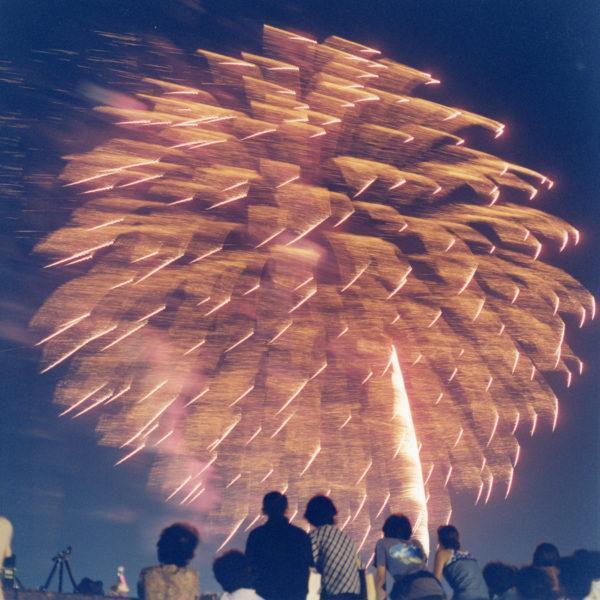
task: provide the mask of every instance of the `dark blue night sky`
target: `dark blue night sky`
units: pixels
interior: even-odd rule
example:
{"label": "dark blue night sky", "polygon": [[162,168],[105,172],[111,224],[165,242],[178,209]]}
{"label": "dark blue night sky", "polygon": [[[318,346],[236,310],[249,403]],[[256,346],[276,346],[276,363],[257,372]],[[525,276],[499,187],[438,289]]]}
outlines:
{"label": "dark blue night sky", "polygon": [[[78,57],[102,46],[97,30],[161,37],[182,49],[182,65],[198,46],[230,53],[259,48],[262,23],[303,30],[315,36],[338,35],[378,48],[387,56],[435,75],[443,84],[427,94],[438,102],[465,107],[507,123],[507,132],[493,148],[499,155],[549,174],[558,184],[542,198],[540,207],[568,220],[583,233],[580,246],[552,259],[584,283],[598,297],[599,286],[598,238],[600,230],[600,6],[593,0],[566,2],[555,0],[239,0],[69,0],[0,0],[0,251],[0,373],[0,513],[13,520],[20,577],[28,587],[42,584],[55,552],[71,543],[76,579],[87,576],[114,584],[117,564],[125,564],[131,588],[141,567],[154,562],[154,544],[160,529],[178,516],[145,488],[149,465],[142,458],[114,469],[118,451],[96,445],[93,414],[75,422],[59,419],[51,395],[61,373],[39,376],[39,357],[26,326],[39,305],[60,281],[41,272],[39,258],[30,254],[35,241],[66,220],[73,205],[51,183],[61,168],[60,155],[90,146],[101,136],[84,91],[91,84],[107,86],[113,83],[102,70],[76,68]],[[499,494],[486,506],[473,507],[471,497],[454,497],[454,518],[466,545],[484,563],[495,558],[518,564],[527,563],[537,542],[553,541],[565,555],[580,547],[597,547],[600,534],[599,353],[600,332],[597,322],[581,331],[572,329],[568,341],[585,362],[587,368],[571,389],[556,388],[562,404],[558,428],[553,434],[543,425],[533,439],[523,432],[521,458],[508,501]],[[215,547],[205,543],[197,561],[205,589],[216,589],[207,571]],[[56,48],[80,54],[56,53]]]}

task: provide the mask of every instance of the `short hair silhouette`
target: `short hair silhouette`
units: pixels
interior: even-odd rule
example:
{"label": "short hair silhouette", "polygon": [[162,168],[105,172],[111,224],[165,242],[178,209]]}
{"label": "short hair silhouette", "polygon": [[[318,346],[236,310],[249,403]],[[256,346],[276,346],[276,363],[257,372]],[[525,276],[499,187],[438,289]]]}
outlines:
{"label": "short hair silhouette", "polygon": [[288,506],[288,501],[286,496],[277,491],[273,491],[266,494],[263,499],[262,511],[267,517],[272,518],[282,517],[284,516]]}
{"label": "short hair silhouette", "polygon": [[230,550],[214,560],[212,568],[215,578],[221,587],[228,593],[232,593],[241,588],[252,588],[252,574],[249,562],[245,555],[241,551],[235,550]]}
{"label": "short hair silhouette", "polygon": [[592,582],[595,578],[589,563],[584,555],[579,552],[571,556],[561,558],[558,563],[559,577],[560,586],[566,598],[570,600],[580,600],[589,595],[592,586]]}
{"label": "short hair silhouette", "polygon": [[510,565],[500,562],[489,562],[483,569],[482,573],[490,594],[490,597],[503,594],[511,588],[515,586],[515,581],[517,570],[515,566]]}
{"label": "short hair silhouette", "polygon": [[161,564],[171,564],[180,567],[185,567],[193,557],[197,546],[199,542],[199,535],[197,529],[191,525],[184,523],[175,523],[162,531],[157,544],[157,549],[158,559]]}
{"label": "short hair silhouette", "polygon": [[557,566],[560,556],[559,552],[556,546],[550,543],[540,543],[535,549],[532,562],[533,566],[540,567],[544,567]]}
{"label": "short hair silhouette", "polygon": [[337,514],[337,510],[332,500],[328,497],[324,495],[315,495],[307,504],[304,516],[307,521],[313,526],[318,527],[325,525],[334,525],[334,518]]}
{"label": "short hair silhouette", "polygon": [[457,528],[451,525],[444,525],[439,527],[437,531],[439,543],[443,548],[448,549],[459,550],[460,548],[459,532],[458,532]]}
{"label": "short hair silhouette", "polygon": [[412,526],[408,517],[403,514],[391,514],[386,520],[382,528],[383,533],[385,538],[395,538],[407,540],[412,537]]}
{"label": "short hair silhouette", "polygon": [[541,568],[529,566],[518,569],[515,580],[515,586],[522,600],[554,600],[555,596],[553,589],[553,583],[549,574]]}

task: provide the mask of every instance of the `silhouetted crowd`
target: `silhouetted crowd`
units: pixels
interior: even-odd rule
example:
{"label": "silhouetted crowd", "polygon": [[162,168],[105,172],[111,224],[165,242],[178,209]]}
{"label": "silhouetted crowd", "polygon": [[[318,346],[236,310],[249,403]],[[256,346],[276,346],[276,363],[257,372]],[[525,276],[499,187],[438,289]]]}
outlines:
{"label": "silhouetted crowd", "polygon": [[[247,539],[245,551],[231,550],[217,556],[213,563],[214,577],[223,589],[222,600],[313,600],[384,600],[444,600],[449,597],[458,600],[600,600],[600,552],[581,550],[563,558],[554,544],[542,543],[536,547],[531,564],[520,568],[499,562],[490,562],[481,569],[473,556],[461,546],[458,530],[452,524],[438,527],[438,543],[431,571],[428,567],[428,558],[422,544],[414,537],[410,520],[403,514],[392,514],[386,519],[382,529],[383,536],[376,543],[373,556],[374,578],[361,565],[354,540],[336,524],[337,508],[327,495],[315,495],[307,504],[304,517],[310,526],[309,532],[290,523],[286,515],[288,505],[287,496],[275,491],[264,495],[262,509],[267,521],[252,530]],[[198,572],[189,566],[199,542],[198,531],[190,524],[176,523],[163,530],[157,544],[158,565],[143,569],[139,576],[138,593],[140,600],[197,600],[201,598]],[[0,560],[11,556],[12,527],[9,521],[0,516]],[[320,590],[308,588],[312,571],[320,575]],[[111,589],[115,595],[127,595],[129,590],[124,579],[120,588]],[[443,580],[452,593],[451,597],[445,593]]]}
{"label": "silhouetted crowd", "polygon": [[[262,510],[268,520],[250,532],[244,552],[231,550],[216,557],[213,564],[214,577],[223,589],[222,600],[306,600],[309,590],[309,579],[311,568],[320,573],[320,600],[384,600],[442,600],[448,597],[442,584],[444,579],[455,600],[580,600],[584,598],[600,600],[600,552],[581,550],[562,558],[554,544],[542,543],[535,550],[531,565],[519,568],[499,562],[490,562],[482,570],[473,556],[461,546],[458,530],[452,524],[438,527],[438,544],[432,570],[428,570],[426,554],[420,542],[414,538],[410,521],[405,515],[391,514],[383,524],[383,536],[376,544],[374,551],[375,581],[370,587],[359,562],[357,549],[351,537],[335,524],[336,508],[329,496],[317,495],[308,502],[304,515],[310,526],[310,533],[290,523],[286,515],[288,504],[286,496],[276,491],[264,495]],[[188,524],[174,524],[162,532],[158,545],[159,565],[142,570],[138,587],[140,600],[197,600],[199,591],[198,574],[188,566],[199,540],[197,531]]]}

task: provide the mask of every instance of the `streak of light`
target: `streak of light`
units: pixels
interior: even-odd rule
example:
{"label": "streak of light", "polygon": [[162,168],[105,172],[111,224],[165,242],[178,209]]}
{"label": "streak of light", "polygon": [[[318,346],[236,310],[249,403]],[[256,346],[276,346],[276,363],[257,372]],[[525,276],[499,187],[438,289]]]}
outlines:
{"label": "streak of light", "polygon": [[84,195],[101,192],[105,191],[109,191],[113,189],[114,189],[114,185],[106,185],[108,186],[104,186],[97,188],[95,188],[81,193]]}
{"label": "streak of light", "polygon": [[367,264],[363,266],[349,282],[340,290],[342,293],[345,291],[356,282],[361,275],[366,271],[369,265],[369,263],[367,263]]}
{"label": "streak of light", "polygon": [[158,446],[167,439],[174,433],[174,430],[173,429],[169,431],[158,440],[154,443],[154,447],[156,447]]}
{"label": "streak of light", "polygon": [[252,293],[260,288],[260,283],[258,283],[256,284],[244,292],[242,293],[244,294],[241,295],[246,296]]}
{"label": "streak of light", "polygon": [[121,449],[129,445],[144,433],[154,422],[158,420],[163,413],[172,405],[176,398],[174,398],[169,401],[152,417],[147,421],[143,427],[138,430],[135,434],[124,443],[120,447]]}
{"label": "streak of light", "polygon": [[411,366],[415,366],[417,364],[422,360],[423,356],[422,354],[419,354],[416,359],[415,359],[411,365]]}
{"label": "streak of light", "polygon": [[131,265],[141,261],[156,255],[159,253],[159,250],[155,250],[140,257],[131,261]]}
{"label": "streak of light", "polygon": [[139,445],[139,446],[129,453],[115,463],[114,466],[117,466],[121,464],[131,458],[145,448],[145,443],[143,443]]}
{"label": "streak of light", "polygon": [[168,203],[167,202],[167,206],[173,206],[181,204],[190,202],[194,200],[194,196],[193,195]]}
{"label": "streak of light", "polygon": [[312,290],[302,299],[288,311],[288,314],[290,314],[296,310],[306,302],[313,296],[317,293],[317,289],[316,287]]}
{"label": "streak of light", "polygon": [[423,483],[423,484],[425,487],[428,483],[431,477],[435,467],[434,463],[431,463],[431,464],[429,468],[428,473]]}
{"label": "streak of light", "polygon": [[379,518],[383,511],[387,505],[391,497],[391,494],[392,493],[388,492],[380,508],[375,517],[375,519]]}
{"label": "streak of light", "polygon": [[136,320],[137,323],[146,322],[147,322],[154,316],[155,316],[166,309],[167,307],[164,303],[163,305]]}
{"label": "streak of light", "polygon": [[515,454],[513,465],[513,467],[517,468],[516,467],[519,461],[521,451],[521,447],[518,443],[517,445],[517,448]]}
{"label": "streak of light", "polygon": [[314,278],[314,276],[310,276],[305,280],[294,288],[293,287],[293,291],[296,291],[301,288],[305,285],[312,281]]}
{"label": "streak of light", "polygon": [[189,406],[194,403],[203,396],[211,389],[208,386],[184,405],[184,408]]}
{"label": "streak of light", "polygon": [[439,404],[443,397],[444,397],[444,393],[442,391],[438,396],[434,402],[435,405]]}
{"label": "streak of light", "polygon": [[410,266],[408,270],[399,283],[386,298],[388,300],[392,298],[396,293],[402,289],[407,282],[408,278],[409,275],[412,270],[412,266],[411,268]]}
{"label": "streak of light", "polygon": [[513,297],[511,301],[511,304],[514,304],[519,296],[520,292],[520,290],[519,286],[515,286],[515,292]]}
{"label": "streak of light", "polygon": [[461,427],[458,434],[456,439],[453,445],[453,448],[457,448],[456,447],[459,443],[463,435],[464,431],[465,430]]}
{"label": "streak of light", "polygon": [[61,417],[71,412],[90,398],[99,391],[106,386],[106,382],[97,387],[93,390],[84,396],[78,401],[74,404],[70,406],[59,414],[60,418]]}
{"label": "streak of light", "polygon": [[516,414],[515,422],[511,433],[511,435],[513,435],[514,436],[517,429],[519,425],[520,419],[520,413],[517,409]]}
{"label": "streak of light", "polygon": [[226,489],[230,487],[237,481],[241,478],[242,475],[243,474],[239,473],[225,486],[226,488]]}
{"label": "streak of light", "polygon": [[223,307],[231,301],[231,297],[227,297],[225,300],[218,304],[206,313],[205,312],[204,317],[209,316],[218,310]]}
{"label": "streak of light", "polygon": [[362,510],[366,502],[367,498],[367,494],[364,494],[364,495],[357,509],[352,518],[352,522],[354,522]]}
{"label": "streak of light", "polygon": [[584,326],[586,319],[587,313],[585,308],[584,307],[580,307],[581,313],[581,318],[579,324],[579,328],[581,328]]}
{"label": "streak of light", "polygon": [[239,139],[241,140],[239,141],[243,141],[255,138],[272,132],[276,132],[278,130],[275,128],[270,128],[257,132],[249,135]]}
{"label": "streak of light", "polygon": [[478,267],[477,265],[476,265],[471,272],[467,278],[465,282],[458,292],[457,295],[458,295],[462,294],[469,285],[473,279],[477,271]]}
{"label": "streak of light", "polygon": [[201,481],[192,487],[191,491],[178,503],[181,505],[185,504],[196,492],[198,489],[202,487],[203,483],[202,481]]}
{"label": "streak of light", "polygon": [[543,244],[538,240],[536,240],[537,246],[537,248],[533,257],[534,260],[537,260],[539,257],[543,247]]}
{"label": "streak of light", "polygon": [[270,437],[271,437],[271,439],[275,438],[278,433],[283,429],[294,416],[296,413],[294,412],[289,415],[280,425],[274,432]]}
{"label": "streak of light", "polygon": [[366,530],[364,535],[357,549],[357,552],[360,552],[366,542],[371,529],[372,525],[369,523]]}
{"label": "streak of light", "polygon": [[491,387],[491,386],[493,382],[493,376],[490,376],[486,385],[485,391],[488,392]]}
{"label": "streak of light", "polygon": [[249,184],[249,180],[245,179],[221,190],[223,192],[230,191],[244,185]]}
{"label": "streak of light", "polygon": [[168,378],[155,386],[152,390],[142,397],[138,402],[139,403],[143,402],[153,395],[155,393],[158,391],[168,383]]}
{"label": "streak of light", "polygon": [[453,467],[454,466],[450,465],[447,472],[444,482],[443,487],[446,488],[450,480],[453,469]]}
{"label": "streak of light", "polygon": [[127,384],[124,388],[107,400],[106,404],[112,403],[113,402],[126,393],[131,390],[131,384]]}
{"label": "streak of light", "polygon": [[269,236],[257,245],[256,244],[255,249],[259,248],[263,246],[285,231],[287,227],[284,227]]}
{"label": "streak of light", "polygon": [[140,329],[147,325],[148,321],[144,321],[138,325],[123,334],[117,338],[112,342],[105,346],[100,349],[101,352],[106,350],[110,348],[131,335]]}
{"label": "streak of light", "polygon": [[234,537],[238,530],[247,518],[247,514],[237,523],[236,523],[231,532],[226,538],[219,548],[217,549],[217,553],[221,551],[231,540]]}
{"label": "streak of light", "polygon": [[284,404],[280,408],[275,414],[278,415],[288,407],[291,403],[302,391],[311,379],[305,379],[302,383],[292,394]]}
{"label": "streak of light", "polygon": [[206,339],[202,339],[201,341],[192,346],[187,350],[183,353],[183,356],[187,356],[188,355],[195,350],[203,345],[206,341]]}
{"label": "streak of light", "polygon": [[429,324],[428,326],[427,324],[427,328],[432,328],[442,315],[442,309],[439,309],[438,313],[437,314]]}
{"label": "streak of light", "polygon": [[245,335],[239,340],[233,344],[223,351],[224,355],[225,354],[233,350],[247,340],[255,334],[254,330],[253,328],[250,332]]}
{"label": "streak of light", "polygon": [[456,239],[453,235],[448,245],[445,249],[444,252],[448,252],[455,244],[456,243]]}
{"label": "streak of light", "polygon": [[60,327],[51,334],[40,340],[34,346],[38,346],[43,344],[64,332],[73,327],[79,323],[83,320],[91,315],[89,311],[69,321],[65,324]]}
{"label": "streak of light", "polygon": [[377,176],[369,180],[354,194],[353,198],[357,198],[359,196],[364,192],[377,180]]}
{"label": "streak of light", "polygon": [[462,114],[463,113],[459,110],[457,110],[453,112],[448,116],[441,120],[445,121],[448,121],[454,119]]}
{"label": "streak of light", "polygon": [[117,289],[126,285],[133,282],[134,280],[134,278],[129,278],[129,279],[109,287],[109,291],[111,291],[115,289]]}
{"label": "streak of light", "polygon": [[290,241],[284,245],[289,246],[293,244],[303,238],[316,228],[327,219],[329,218],[329,214],[327,216],[323,218],[316,223],[312,225],[307,229],[297,236]]}
{"label": "streak of light", "polygon": [[251,385],[239,396],[231,403],[230,402],[229,407],[235,406],[237,404],[249,394],[252,392],[255,386]]}
{"label": "streak of light", "polygon": [[508,481],[507,486],[506,494],[505,495],[505,499],[507,499],[510,493],[512,486],[514,475],[514,468],[511,468],[511,470]]}
{"label": "streak of light", "polygon": [[114,325],[98,333],[94,334],[85,340],[63,355],[58,359],[40,371],[40,374],[46,373],[53,368],[57,366],[88,344],[105,335],[111,332],[118,327]]}
{"label": "streak of light", "polygon": [[492,490],[493,489],[494,477],[491,473],[488,482],[488,489],[484,503],[485,504],[487,504],[491,496]]}
{"label": "streak of light", "polygon": [[482,480],[479,487],[479,490],[475,501],[475,505],[477,505],[479,502],[480,501],[484,486],[484,482]]}
{"label": "streak of light", "polygon": [[65,264],[64,266],[70,266],[83,262],[90,260],[94,258],[94,254],[90,254],[81,258],[71,261]]}
{"label": "streak of light", "polygon": [[388,188],[388,191],[391,191],[405,184],[407,181],[406,179],[402,177],[398,181]]}
{"label": "streak of light", "polygon": [[215,451],[219,446],[233,430],[239,423],[242,417],[238,417],[227,427],[221,437],[217,439],[206,448],[211,452]]}
{"label": "streak of light", "polygon": [[361,381],[362,386],[363,385],[369,381],[373,375],[373,372],[374,371],[370,370],[366,377]]}
{"label": "streak of light", "polygon": [[251,436],[245,444],[247,446],[257,437],[262,430],[262,426],[259,426],[252,436]]}
{"label": "streak of light", "polygon": [[511,373],[514,374],[518,364],[520,356],[520,352],[519,351],[515,349],[515,354],[514,361],[512,366]]}
{"label": "streak of light", "polygon": [[500,418],[500,416],[496,409],[494,409],[495,414],[494,423],[488,440],[486,444],[486,448],[489,447],[496,433]]}
{"label": "streak of light", "polygon": [[538,416],[537,412],[533,411],[532,424],[532,426],[530,431],[530,435],[533,436],[535,432],[538,420]]}
{"label": "streak of light", "polygon": [[81,251],[73,254],[70,256],[53,262],[44,266],[43,269],[55,267],[86,255],[94,252],[97,250],[105,248],[110,246],[114,244],[116,240],[114,239],[112,240]]}
{"label": "streak of light", "polygon": [[147,273],[136,281],[135,281],[133,285],[136,285],[147,279],[162,269],[166,267],[179,259],[184,256],[185,252],[181,252],[175,256],[163,262],[159,265]]}
{"label": "streak of light", "polygon": [[274,470],[272,467],[260,481],[260,483],[264,483],[272,474],[274,471]]}
{"label": "streak of light", "polygon": [[458,368],[456,367],[455,367],[452,372],[448,380],[448,383],[450,383],[456,376],[458,372]]}
{"label": "streak of light", "polygon": [[72,418],[77,418],[90,411],[96,407],[103,403],[107,400],[114,394],[111,390],[110,392],[101,397],[96,401],[87,407],[75,414]]}
{"label": "streak of light", "polygon": [[275,336],[270,339],[267,343],[269,345],[273,343],[286,332],[293,323],[293,320],[290,320],[289,323],[284,326],[279,332],[275,334]]}
{"label": "streak of light", "polygon": [[373,462],[374,461],[370,460],[367,466],[362,473],[358,479],[355,484],[355,486],[358,486],[361,481],[365,478],[369,470],[371,469]]}
{"label": "streak of light", "polygon": [[328,364],[326,361],[309,379],[309,380],[313,380],[327,368]]}
{"label": "streak of light", "polygon": [[340,527],[341,530],[343,531],[350,522],[351,518],[351,513],[349,513],[346,519],[342,525]]}
{"label": "streak of light", "polygon": [[352,210],[345,215],[336,222],[333,226],[333,227],[337,227],[343,223],[352,216],[353,213],[354,215],[355,210],[353,207]]}
{"label": "streak of light", "polygon": [[190,261],[190,264],[193,264],[202,260],[222,250],[222,245],[220,245],[210,250]]}
{"label": "streak of light", "polygon": [[115,219],[92,227],[85,230],[88,231],[94,231],[111,225],[119,223],[124,221],[124,218],[118,218],[120,219]]}
{"label": "streak of light", "polygon": [[214,454],[211,458],[206,464],[196,475],[196,477],[198,477],[208,469],[217,459],[218,458],[218,454]]}
{"label": "streak of light", "polygon": [[206,491],[206,489],[207,488],[203,487],[188,501],[188,505],[193,503],[196,499]]}
{"label": "streak of light", "polygon": [[177,493],[183,489],[192,478],[189,474],[183,481],[165,500],[168,501],[174,497]]}
{"label": "streak of light", "polygon": [[213,204],[207,208],[207,210],[211,210],[233,202],[244,198],[247,197],[248,193],[249,192],[245,191],[237,195],[219,202]]}
{"label": "streak of light", "polygon": [[317,457],[321,450],[320,444],[313,453],[302,471],[301,471],[299,476],[302,477],[310,467],[314,461]]}
{"label": "streak of light", "polygon": [[163,177],[164,174],[157,174],[159,175],[150,176],[138,179],[128,183],[117,186],[120,188],[125,188],[133,186],[138,184],[143,183]]}
{"label": "streak of light", "polygon": [[244,532],[248,532],[261,517],[263,515],[260,513],[256,515],[256,516],[249,524],[249,525],[245,527]]}

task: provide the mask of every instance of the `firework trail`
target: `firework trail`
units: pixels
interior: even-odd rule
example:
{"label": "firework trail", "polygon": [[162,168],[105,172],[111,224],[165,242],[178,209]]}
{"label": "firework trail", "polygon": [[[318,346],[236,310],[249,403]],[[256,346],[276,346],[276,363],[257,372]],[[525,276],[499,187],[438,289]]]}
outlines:
{"label": "firework trail", "polygon": [[211,525],[229,539],[255,524],[260,496],[270,489],[288,490],[292,515],[316,491],[330,492],[340,508],[340,520],[367,549],[389,511],[408,511],[424,538],[428,524],[449,518],[449,488],[470,491],[477,503],[509,492],[520,449],[514,433],[544,420],[556,426],[559,404],[545,377],[554,371],[567,382],[583,367],[565,341],[566,316],[582,324],[594,315],[594,299],[566,273],[543,262],[543,243],[563,249],[579,240],[577,229],[528,205],[551,181],[543,175],[467,146],[460,133],[473,126],[501,136],[504,126],[493,120],[415,97],[413,89],[438,83],[430,75],[382,58],[378,51],[334,36],[322,42],[279,29],[264,27],[264,56],[245,53],[235,58],[201,50],[211,82],[195,86],[148,78],[132,106],[98,108],[120,128],[116,136],[88,152],[70,157],[61,179],[81,200],[68,225],[52,233],[36,249],[49,257],[46,269],[65,270],[73,276],[50,297],[33,320],[44,354],[43,373],[68,362],[68,372],[55,394],[65,416],[76,417],[95,410],[102,443],[122,448],[121,463],[147,451],[155,456],[150,482],[171,502],[209,510]]}

